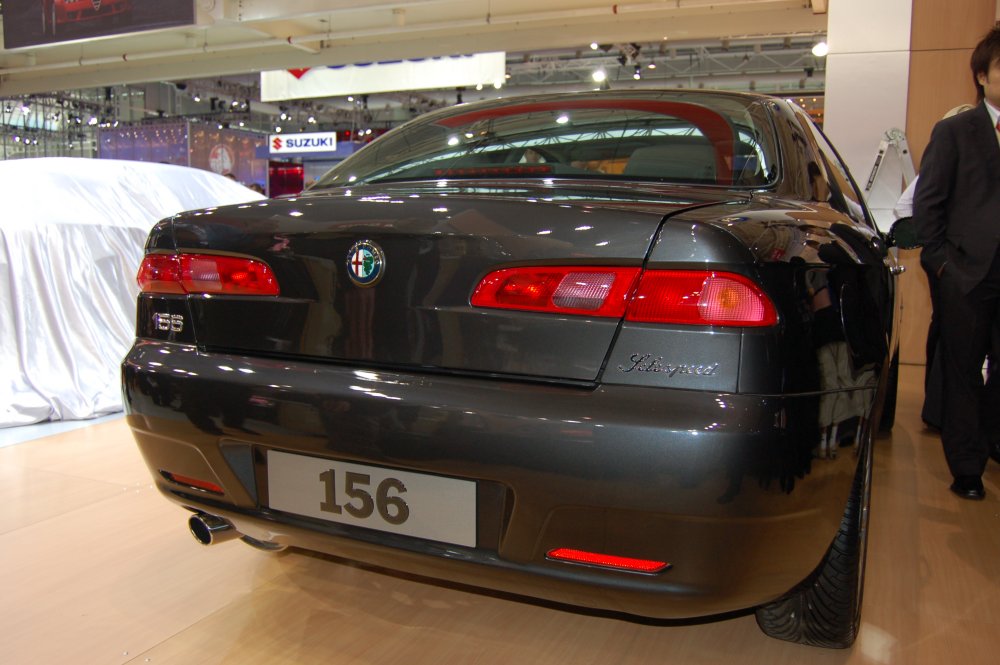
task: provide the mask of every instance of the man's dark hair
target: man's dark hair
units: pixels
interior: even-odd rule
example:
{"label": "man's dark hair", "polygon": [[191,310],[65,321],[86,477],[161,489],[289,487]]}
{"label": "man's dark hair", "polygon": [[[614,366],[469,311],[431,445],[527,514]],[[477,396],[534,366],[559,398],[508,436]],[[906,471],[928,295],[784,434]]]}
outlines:
{"label": "man's dark hair", "polygon": [[1000,58],[1000,27],[993,27],[976,46],[971,57],[970,64],[973,77],[973,81],[977,91],[977,100],[981,102],[984,98],[984,87],[978,83],[978,74],[987,75],[992,63]]}

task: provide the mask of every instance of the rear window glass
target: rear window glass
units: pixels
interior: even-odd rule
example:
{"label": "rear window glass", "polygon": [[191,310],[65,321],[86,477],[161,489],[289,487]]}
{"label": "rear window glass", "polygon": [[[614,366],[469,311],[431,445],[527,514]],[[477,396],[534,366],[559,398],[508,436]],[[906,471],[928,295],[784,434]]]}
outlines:
{"label": "rear window glass", "polygon": [[324,175],[313,188],[412,180],[588,178],[639,180],[735,187],[760,187],[772,184],[777,176],[776,153],[768,114],[757,99],[724,95],[669,93],[646,95],[634,93],[540,97],[461,106],[424,116],[383,136]]}

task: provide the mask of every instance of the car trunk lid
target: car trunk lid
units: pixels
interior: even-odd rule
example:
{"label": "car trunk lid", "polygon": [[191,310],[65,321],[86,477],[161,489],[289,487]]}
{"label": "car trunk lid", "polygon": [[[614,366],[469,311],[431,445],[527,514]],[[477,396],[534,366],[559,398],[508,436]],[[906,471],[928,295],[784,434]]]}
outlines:
{"label": "car trunk lid", "polygon": [[[585,197],[571,191],[494,189],[479,183],[476,194],[458,189],[435,188],[359,191],[342,190],[294,199],[274,200],[183,214],[171,220],[172,244],[182,252],[222,253],[256,258],[270,265],[282,289],[279,297],[189,295],[188,300],[197,344],[210,350],[282,357],[302,357],[374,367],[408,367],[585,382],[596,379],[619,326],[619,319],[471,307],[470,297],[477,284],[491,271],[514,266],[557,265],[642,267],[664,217],[682,210],[722,203],[739,197],[694,191],[666,197],[661,194]],[[379,251],[382,262],[372,282],[373,255]]]}

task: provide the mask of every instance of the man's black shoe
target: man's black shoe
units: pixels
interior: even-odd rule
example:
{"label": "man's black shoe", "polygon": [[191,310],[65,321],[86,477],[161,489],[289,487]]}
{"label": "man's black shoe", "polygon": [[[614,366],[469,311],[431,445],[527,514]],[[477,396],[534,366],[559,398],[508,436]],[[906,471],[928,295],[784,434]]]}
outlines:
{"label": "man's black shoe", "polygon": [[950,487],[951,491],[957,495],[965,499],[976,500],[981,500],[985,498],[985,490],[981,478],[977,476],[957,476]]}

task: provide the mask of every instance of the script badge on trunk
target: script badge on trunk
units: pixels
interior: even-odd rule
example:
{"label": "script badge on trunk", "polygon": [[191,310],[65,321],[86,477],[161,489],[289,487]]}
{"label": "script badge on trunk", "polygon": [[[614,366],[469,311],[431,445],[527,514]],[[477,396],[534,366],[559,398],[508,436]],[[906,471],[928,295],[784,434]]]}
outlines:
{"label": "script badge on trunk", "polygon": [[368,240],[363,240],[355,243],[348,253],[347,262],[348,274],[351,280],[358,286],[367,287],[375,285],[382,277],[385,271],[385,260],[383,251],[377,244]]}

